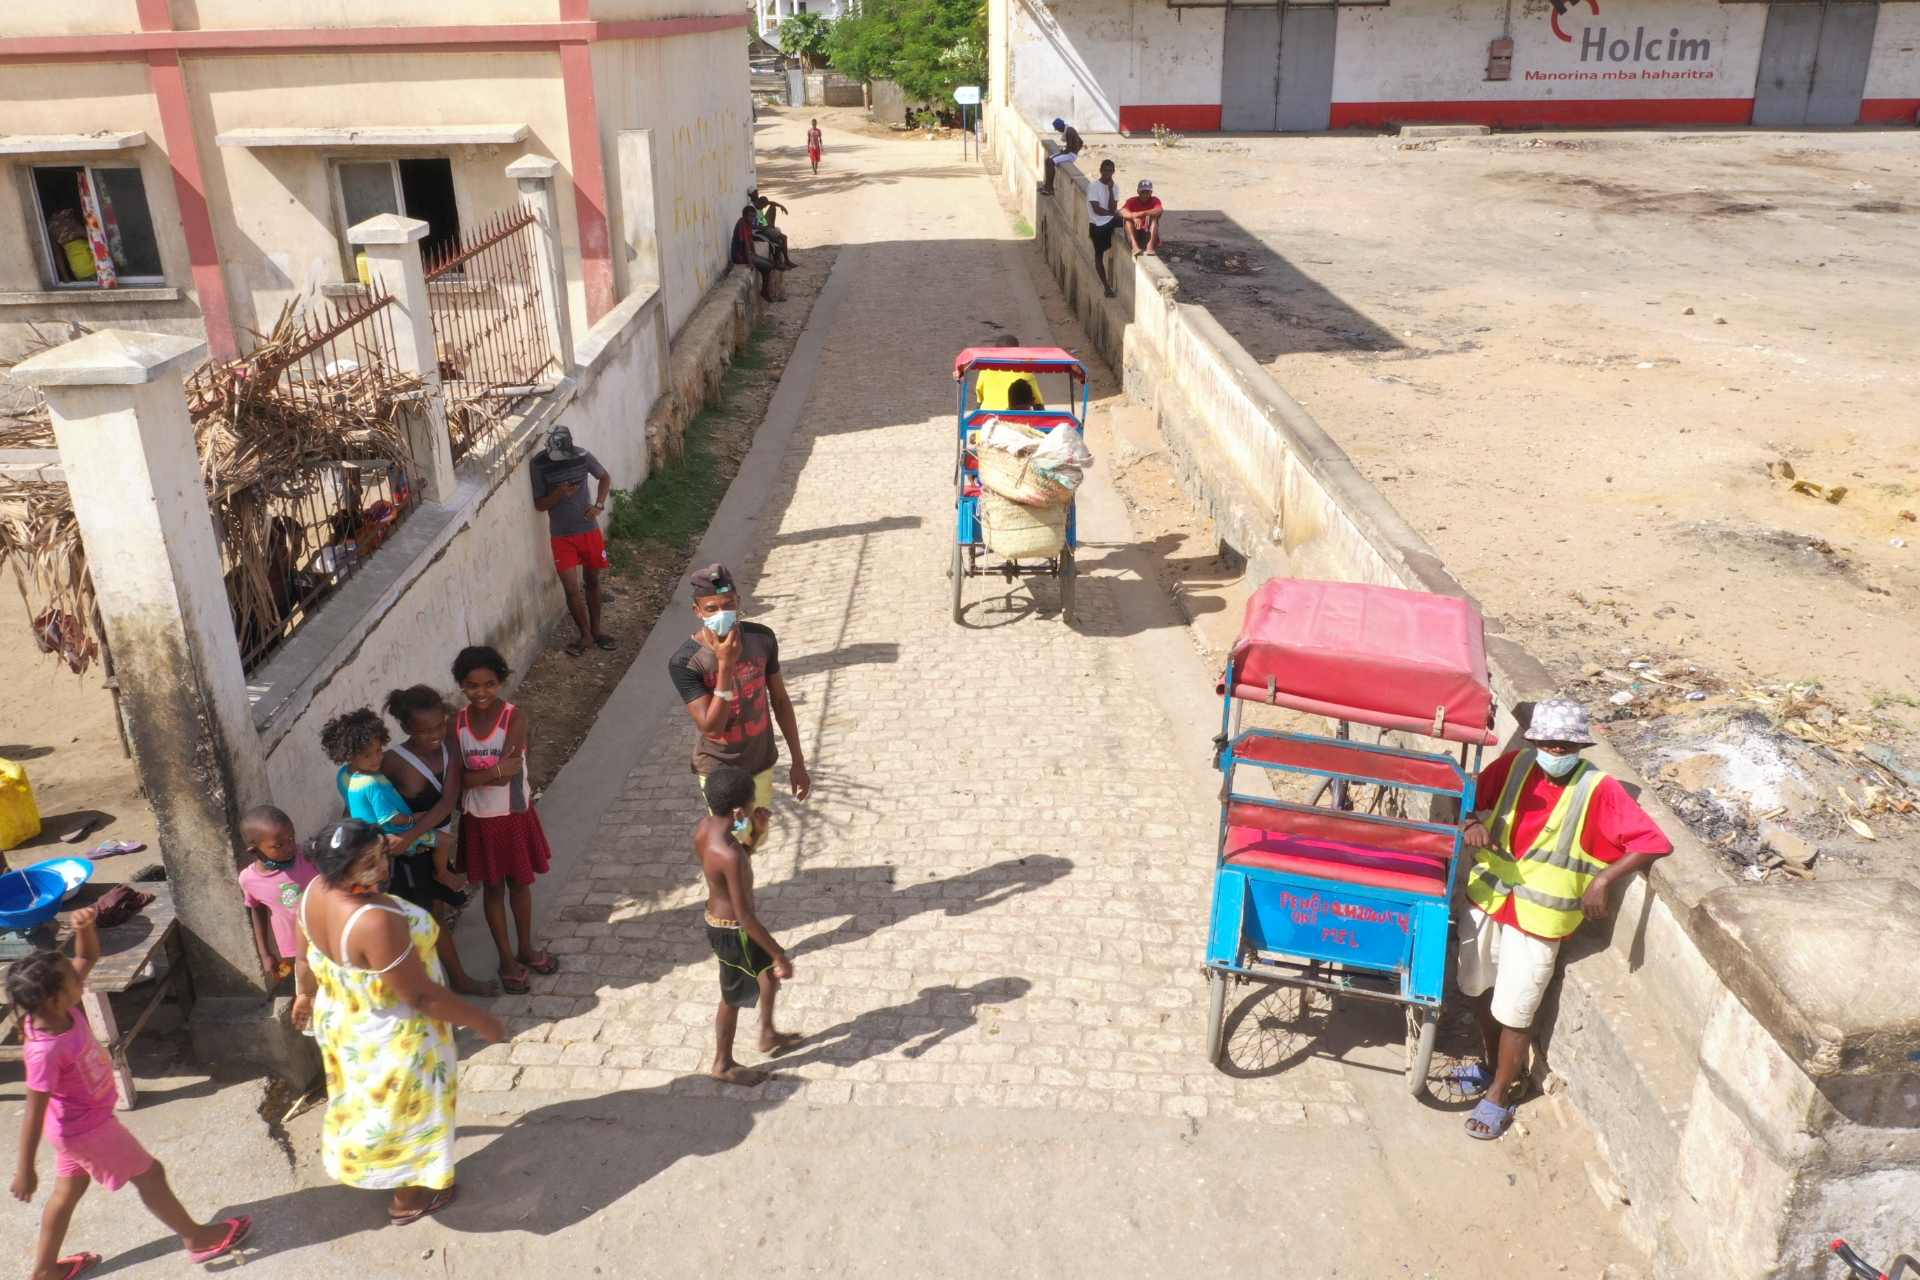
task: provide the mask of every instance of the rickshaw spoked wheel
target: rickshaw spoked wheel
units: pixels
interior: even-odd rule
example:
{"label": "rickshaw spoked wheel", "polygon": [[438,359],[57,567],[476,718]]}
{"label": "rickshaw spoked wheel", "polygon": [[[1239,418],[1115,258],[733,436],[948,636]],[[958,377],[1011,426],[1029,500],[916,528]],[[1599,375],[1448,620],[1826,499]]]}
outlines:
{"label": "rickshaw spoked wheel", "polygon": [[1062,619],[1065,624],[1072,625],[1075,620],[1075,572],[1074,553],[1071,547],[1062,548],[1059,561],[1060,588],[1062,605]]}
{"label": "rickshaw spoked wheel", "polygon": [[1407,1029],[1407,1087],[1410,1095],[1417,1098],[1427,1089],[1429,1072],[1434,1051],[1440,1017],[1440,1009],[1409,1005],[1405,1009]]}
{"label": "rickshaw spoked wheel", "polygon": [[1224,1020],[1226,997],[1229,984],[1227,977],[1217,970],[1210,970],[1208,976],[1208,1005],[1207,1060],[1212,1065],[1218,1065],[1224,1045]]}
{"label": "rickshaw spoked wheel", "polygon": [[956,539],[949,575],[952,581],[951,600],[951,619],[956,624],[962,623],[963,587],[966,574],[965,567],[965,547]]}

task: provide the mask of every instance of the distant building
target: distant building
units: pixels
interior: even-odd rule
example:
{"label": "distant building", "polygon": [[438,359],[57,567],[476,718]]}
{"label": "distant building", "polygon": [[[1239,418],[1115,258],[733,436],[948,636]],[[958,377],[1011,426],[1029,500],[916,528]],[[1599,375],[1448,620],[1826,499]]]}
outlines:
{"label": "distant building", "polygon": [[276,0],[270,25],[251,25],[269,6],[201,0],[191,30],[173,30],[166,2],[134,5],[9,4],[0,15],[0,73],[8,106],[0,123],[0,165],[15,194],[0,202],[0,361],[14,357],[33,326],[82,324],[207,336],[215,353],[244,349],[292,298],[353,288],[358,277],[346,229],[382,211],[428,221],[431,248],[519,200],[505,166],[521,155],[551,156],[562,164],[558,194],[574,333],[582,333],[657,268],[670,324],[676,330],[728,263],[728,233],[753,174],[748,62],[742,36],[754,17],[728,0],[494,0],[484,21],[454,25],[440,0],[382,0],[379,26],[344,25],[332,0]]}
{"label": "distant building", "polygon": [[1777,127],[1914,122],[1920,107],[1920,5],[1888,3],[1777,4],[1682,0],[1366,0],[1280,5],[1201,0],[989,0],[992,83],[1041,124],[1063,116],[1085,132],[1169,127],[1179,131],[1319,130],[1436,121],[1515,126],[1758,124]]}
{"label": "distant building", "polygon": [[796,14],[812,12],[832,21],[838,19],[843,14],[843,0],[755,0],[761,37],[777,43],[777,32],[782,21]]}

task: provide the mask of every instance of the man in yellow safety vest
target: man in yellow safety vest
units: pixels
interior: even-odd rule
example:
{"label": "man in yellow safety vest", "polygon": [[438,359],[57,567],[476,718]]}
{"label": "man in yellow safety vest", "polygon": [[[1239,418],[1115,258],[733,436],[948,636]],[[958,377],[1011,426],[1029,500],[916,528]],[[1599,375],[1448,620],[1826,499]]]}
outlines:
{"label": "man in yellow safety vest", "polygon": [[1464,823],[1464,840],[1475,852],[1465,885],[1470,908],[1460,913],[1458,981],[1462,992],[1474,1000],[1487,1059],[1453,1071],[1454,1082],[1467,1094],[1485,1094],[1465,1124],[1470,1137],[1498,1139],[1512,1121],[1510,1092],[1530,1057],[1533,1021],[1553,975],[1560,942],[1586,920],[1608,916],[1610,885],[1673,850],[1670,840],[1621,785],[1579,754],[1594,741],[1587,711],[1575,701],[1554,698],[1535,704],[1525,733],[1526,748],[1499,757],[1478,775],[1474,811]]}

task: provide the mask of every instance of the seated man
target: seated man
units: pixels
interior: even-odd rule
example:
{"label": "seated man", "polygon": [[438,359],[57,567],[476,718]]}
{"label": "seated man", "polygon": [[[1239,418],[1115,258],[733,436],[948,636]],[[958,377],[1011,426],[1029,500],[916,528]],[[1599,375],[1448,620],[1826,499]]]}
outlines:
{"label": "seated man", "polygon": [[[975,408],[992,410],[1003,410],[1010,407],[1008,396],[1012,384],[1030,376],[1016,370],[981,369],[976,373],[974,391]],[[989,345],[1002,348],[1016,348],[1020,346],[1018,338],[1011,335],[1003,335]]]}
{"label": "seated man", "polygon": [[776,213],[789,212],[786,207],[763,196],[756,190],[749,193],[756,212],[756,236],[768,244],[777,267],[783,271],[794,269],[796,265],[791,258],[788,248],[788,237],[776,227]]}
{"label": "seated man", "polygon": [[1062,119],[1056,118],[1052,123],[1053,128],[1061,132],[1061,151],[1049,158],[1041,190],[1043,194],[1051,196],[1054,191],[1054,176],[1058,165],[1077,163],[1084,145],[1083,141],[1075,129]]}
{"label": "seated man", "polygon": [[1007,403],[1006,408],[1012,411],[1040,411],[1046,408],[1039,398],[1034,384],[1025,377],[1021,377],[1010,385],[1007,392]]}
{"label": "seated man", "polygon": [[731,251],[731,262],[740,265],[748,265],[759,272],[761,280],[761,296],[770,303],[777,300],[771,291],[771,276],[777,268],[773,260],[757,251],[755,209],[749,205],[743,207],[741,218],[737,221],[733,233]]}
{"label": "seated man", "polygon": [[1137,257],[1146,252],[1155,252],[1160,246],[1160,223],[1164,211],[1162,203],[1153,195],[1153,182],[1143,179],[1138,183],[1136,195],[1123,203],[1120,213],[1126,225],[1133,255]]}

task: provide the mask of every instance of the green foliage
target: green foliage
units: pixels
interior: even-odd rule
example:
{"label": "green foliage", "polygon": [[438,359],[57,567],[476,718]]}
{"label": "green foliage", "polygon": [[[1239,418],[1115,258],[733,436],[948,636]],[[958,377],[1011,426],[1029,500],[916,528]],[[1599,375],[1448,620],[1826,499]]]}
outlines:
{"label": "green foliage", "polygon": [[986,85],[987,11],[981,0],[859,0],[858,6],[836,24],[828,46],[836,66],[845,73],[863,80],[886,79],[899,85],[907,101],[948,105],[953,89],[963,85]]}
{"label": "green foliage", "polygon": [[835,24],[819,14],[799,12],[782,21],[778,32],[781,51],[790,56],[800,58],[806,69],[817,69],[827,64]]}

